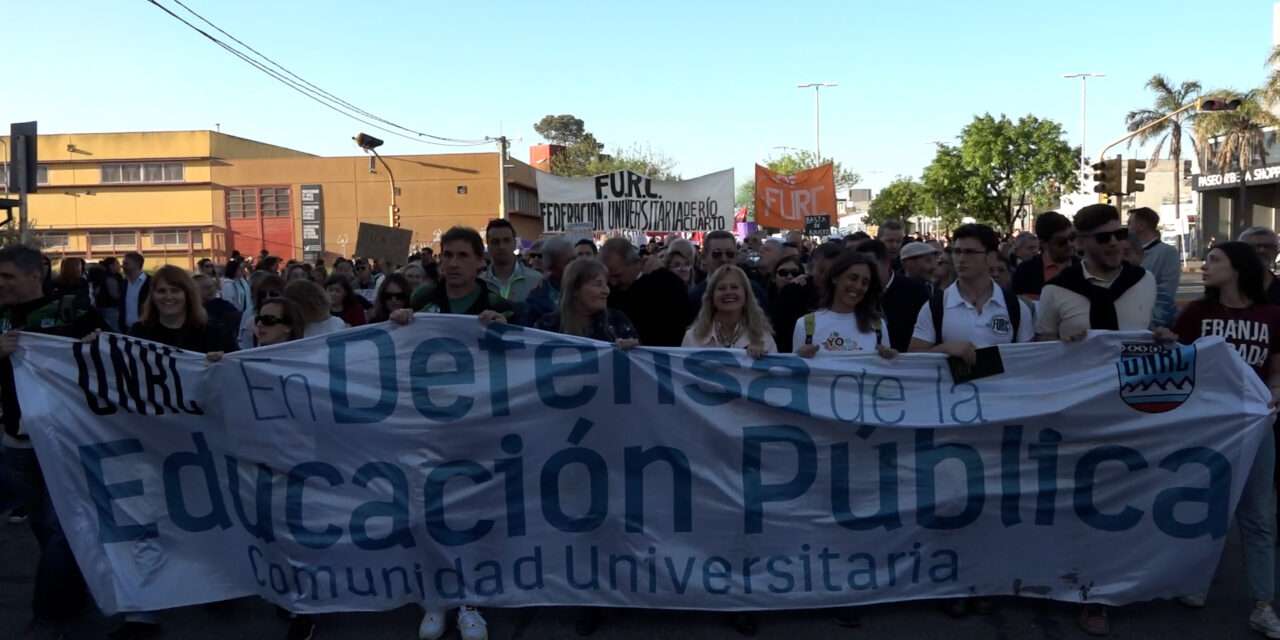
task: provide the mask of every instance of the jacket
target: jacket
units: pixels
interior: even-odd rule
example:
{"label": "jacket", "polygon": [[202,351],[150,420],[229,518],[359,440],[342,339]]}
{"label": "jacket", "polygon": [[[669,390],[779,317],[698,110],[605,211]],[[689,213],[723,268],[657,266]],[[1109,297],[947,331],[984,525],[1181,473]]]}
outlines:
{"label": "jacket", "polygon": [[1152,323],[1153,327],[1171,327],[1177,312],[1175,301],[1181,275],[1181,260],[1178,250],[1172,246],[1155,239],[1144,247],[1144,254],[1141,266],[1155,276],[1157,287],[1157,295]]}
{"label": "jacket", "polygon": [[[480,287],[481,293],[476,300],[463,314],[477,316],[487,310],[492,310],[498,312],[511,321],[516,312],[514,306],[489,287],[483,280],[477,279],[476,284]],[[447,292],[447,287],[442,285],[436,288],[432,293],[423,311],[430,313],[453,314]]]}

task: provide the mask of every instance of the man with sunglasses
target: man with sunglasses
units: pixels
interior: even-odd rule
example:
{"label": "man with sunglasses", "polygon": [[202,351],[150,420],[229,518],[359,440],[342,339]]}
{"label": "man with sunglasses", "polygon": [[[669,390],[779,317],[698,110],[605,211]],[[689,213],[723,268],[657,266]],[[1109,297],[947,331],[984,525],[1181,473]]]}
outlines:
{"label": "man with sunglasses", "polygon": [[[690,290],[689,297],[694,316],[700,311],[702,302],[710,276],[718,269],[723,266],[736,264],[739,253],[735,236],[730,232],[722,230],[709,232],[704,238],[703,245],[702,260],[707,278]],[[766,291],[753,279],[751,285],[757,301],[763,308],[766,303]]]}
{"label": "man with sunglasses", "polygon": [[1280,240],[1277,236],[1276,232],[1266,227],[1256,226],[1247,229],[1240,234],[1239,240],[1251,246],[1261,261],[1264,267],[1264,286],[1269,304],[1280,305],[1280,279],[1275,276],[1273,271],[1280,248]]}
{"label": "man with sunglasses", "polygon": [[1076,263],[1075,252],[1076,232],[1071,221],[1057,211],[1048,211],[1037,216],[1034,224],[1035,234],[1038,239],[1041,250],[1039,254],[1024,261],[1019,264],[1012,278],[1013,292],[1030,304],[1034,304],[1039,298],[1045,283],[1057,276],[1063,269]]}

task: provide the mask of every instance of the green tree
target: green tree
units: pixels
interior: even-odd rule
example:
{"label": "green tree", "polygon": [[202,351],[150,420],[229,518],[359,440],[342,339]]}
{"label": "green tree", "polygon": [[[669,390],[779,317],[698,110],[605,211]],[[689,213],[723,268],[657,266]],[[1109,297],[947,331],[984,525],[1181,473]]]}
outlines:
{"label": "green tree", "polygon": [[868,224],[879,225],[888,220],[894,219],[906,222],[912,217],[919,214],[927,208],[928,200],[924,186],[914,179],[900,176],[880,190],[870,203],[866,220]]}
{"label": "green tree", "polygon": [[933,161],[924,170],[922,177],[925,199],[925,214],[930,214],[939,218],[944,229],[951,229],[958,225],[971,208],[971,200],[976,194],[976,182],[964,166],[962,155],[957,147],[943,144],[939,144]]}
{"label": "green tree", "polygon": [[[1280,127],[1280,120],[1267,107],[1266,89],[1243,92],[1220,90],[1205,96],[1225,100],[1241,100],[1238,110],[1203,112],[1196,119],[1194,125],[1199,146],[1205,151],[1206,170],[1223,171],[1232,166],[1242,172],[1247,171],[1253,164],[1266,164],[1265,128]],[[1240,180],[1240,210],[1248,212],[1246,182]]]}
{"label": "green tree", "polygon": [[803,150],[794,150],[777,158],[767,161],[765,166],[772,171],[786,175],[792,175],[801,171],[815,168],[827,163],[833,163],[834,184],[837,189],[851,187],[860,182],[861,178],[857,173],[844,167],[840,162],[828,158],[820,159],[814,152]]}
{"label": "green tree", "polygon": [[1030,115],[1024,116],[1015,122],[1003,115],[998,118],[985,114],[976,118],[962,130],[959,150],[967,184],[969,215],[1006,232],[1012,231],[1014,224],[1036,204],[1054,201],[1065,191],[1076,189],[1079,181],[1077,170],[1078,156],[1064,138],[1064,131],[1058,123]]}
{"label": "green tree", "polygon": [[636,145],[628,149],[620,149],[612,154],[597,154],[587,162],[580,175],[598,175],[623,170],[627,170],[659,180],[677,180],[681,177],[675,171],[675,162],[666,156]]}
{"label": "green tree", "polygon": [[582,140],[587,134],[584,121],[570,114],[544,116],[539,122],[532,125],[535,131],[550,143],[566,146],[571,146]]}
{"label": "green tree", "polygon": [[[1176,86],[1164,75],[1154,75],[1145,86],[1156,95],[1153,108],[1133,110],[1126,115],[1126,127],[1131,133],[1167,117],[1185,106],[1201,93],[1201,84],[1195,81],[1187,81]],[[1130,143],[1146,144],[1152,141],[1156,142],[1151,157],[1153,161],[1158,160],[1167,143],[1174,164],[1175,216],[1180,218],[1180,196],[1183,135],[1193,133],[1188,127],[1197,115],[1193,109],[1172,117],[1131,139]],[[1192,138],[1193,150],[1204,165],[1194,138]]]}
{"label": "green tree", "polygon": [[678,179],[678,175],[674,173],[675,161],[649,149],[636,146],[609,154],[603,153],[605,146],[593,134],[586,130],[584,121],[570,114],[544,116],[541,120],[533,125],[535,131],[550,143],[564,146],[563,150],[552,156],[551,173],[564,176],[590,176],[622,170],[628,170],[661,180]]}

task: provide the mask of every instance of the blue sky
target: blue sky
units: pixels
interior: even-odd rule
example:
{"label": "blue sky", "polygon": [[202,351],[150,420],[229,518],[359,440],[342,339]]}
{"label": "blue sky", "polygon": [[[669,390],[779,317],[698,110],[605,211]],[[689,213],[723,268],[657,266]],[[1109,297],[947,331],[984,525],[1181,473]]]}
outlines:
{"label": "blue sky", "polygon": [[[775,146],[813,148],[813,93],[795,88],[798,82],[831,81],[841,85],[822,94],[822,150],[864,175],[863,186],[880,187],[897,175],[917,175],[933,154],[932,140],[952,140],[975,113],[991,112],[1052,118],[1064,124],[1073,145],[1079,142],[1079,83],[1060,76],[1073,71],[1105,72],[1089,86],[1089,150],[1123,133],[1123,114],[1151,102],[1143,83],[1155,72],[1216,87],[1244,88],[1261,83],[1271,42],[1271,0],[1128,2],[943,1],[885,2],[459,2],[183,0],[187,5],[317,85],[389,120],[441,135],[466,139],[502,133],[514,139],[513,155],[527,160],[527,147],[540,141],[531,125],[545,114],[574,113],[610,148],[639,145],[671,157],[685,178],[733,166],[739,182],[749,179],[753,163],[781,153]],[[365,127],[313,103],[229,55],[145,1],[0,0],[6,43],[0,123],[37,118],[43,132],[212,129],[325,155],[354,154],[350,136]],[[387,154],[453,151],[381,135]]]}

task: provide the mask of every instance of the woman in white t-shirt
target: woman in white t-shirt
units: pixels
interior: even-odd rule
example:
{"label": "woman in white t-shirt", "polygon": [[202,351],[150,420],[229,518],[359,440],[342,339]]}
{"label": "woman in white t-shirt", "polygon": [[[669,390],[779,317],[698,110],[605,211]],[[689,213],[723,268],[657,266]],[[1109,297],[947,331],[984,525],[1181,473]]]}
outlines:
{"label": "woman in white t-shirt", "polygon": [[836,259],[826,274],[820,310],[797,319],[793,334],[794,353],[809,359],[820,353],[825,355],[875,352],[886,358],[897,357],[897,352],[890,347],[880,300],[882,288],[876,263],[866,254],[846,252]]}
{"label": "woman in white t-shirt", "polygon": [[769,320],[756,299],[748,278],[743,270],[733,265],[725,265],[716,270],[709,279],[698,316],[685,334],[682,347],[714,347],[746,350],[751,357],[758,358],[777,351]]}

